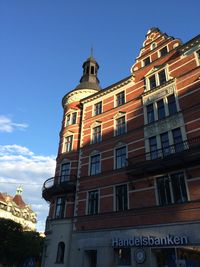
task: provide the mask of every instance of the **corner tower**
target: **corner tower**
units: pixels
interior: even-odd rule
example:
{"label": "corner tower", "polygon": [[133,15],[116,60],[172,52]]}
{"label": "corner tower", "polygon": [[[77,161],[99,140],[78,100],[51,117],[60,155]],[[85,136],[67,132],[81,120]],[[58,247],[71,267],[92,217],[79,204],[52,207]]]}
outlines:
{"label": "corner tower", "polygon": [[[93,56],[90,56],[83,64],[83,74],[78,85],[64,96],[62,100],[62,105],[64,110],[63,115],[62,125],[60,133],[60,139],[56,165],[55,176],[46,180],[43,186],[43,198],[50,203],[49,215],[46,224],[45,234],[47,235],[46,249],[48,256],[45,261],[43,266],[56,266],[57,263],[68,262],[70,243],[75,206],[75,202],[77,186],[77,178],[79,174],[79,163],[80,145],[82,116],[82,106],[80,102],[82,99],[96,93],[101,90],[97,74],[99,66]],[[52,264],[56,259],[55,265]]]}

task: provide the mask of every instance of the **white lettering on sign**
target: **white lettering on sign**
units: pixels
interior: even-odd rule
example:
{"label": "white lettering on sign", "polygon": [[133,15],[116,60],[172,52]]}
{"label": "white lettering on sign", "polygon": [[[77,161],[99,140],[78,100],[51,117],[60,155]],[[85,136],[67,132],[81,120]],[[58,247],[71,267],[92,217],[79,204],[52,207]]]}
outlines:
{"label": "white lettering on sign", "polygon": [[135,247],[142,246],[168,246],[187,245],[188,243],[188,237],[186,236],[176,236],[168,235],[164,237],[147,236],[135,237],[123,239],[121,238],[113,238],[112,241],[112,246],[115,247],[130,247],[137,246]]}

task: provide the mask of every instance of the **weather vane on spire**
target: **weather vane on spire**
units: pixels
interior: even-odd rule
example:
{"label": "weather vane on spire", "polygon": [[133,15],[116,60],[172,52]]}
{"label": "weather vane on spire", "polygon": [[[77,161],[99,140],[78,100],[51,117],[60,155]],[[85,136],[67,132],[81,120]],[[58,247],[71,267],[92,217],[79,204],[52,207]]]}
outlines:
{"label": "weather vane on spire", "polygon": [[93,46],[91,46],[91,51],[90,56],[93,57]]}

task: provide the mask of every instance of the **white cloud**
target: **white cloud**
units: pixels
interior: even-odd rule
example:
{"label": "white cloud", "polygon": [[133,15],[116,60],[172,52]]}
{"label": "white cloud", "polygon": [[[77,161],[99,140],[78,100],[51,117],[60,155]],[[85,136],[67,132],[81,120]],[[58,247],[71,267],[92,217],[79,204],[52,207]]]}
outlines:
{"label": "white cloud", "polygon": [[31,151],[28,148],[16,145],[6,145],[4,146],[0,145],[0,187],[1,192],[5,192],[11,195],[14,195],[18,186],[22,184],[23,190],[22,197],[26,203],[31,205],[33,209],[38,215],[38,222],[37,227],[38,231],[44,231],[44,226],[45,220],[48,213],[48,205],[42,197],[42,186],[45,180],[54,175],[55,167],[55,156],[48,156],[36,155]]}
{"label": "white cloud", "polygon": [[13,132],[15,130],[24,130],[29,126],[25,123],[18,123],[12,122],[12,121],[9,117],[4,115],[0,115],[0,132],[4,132],[9,133]]}

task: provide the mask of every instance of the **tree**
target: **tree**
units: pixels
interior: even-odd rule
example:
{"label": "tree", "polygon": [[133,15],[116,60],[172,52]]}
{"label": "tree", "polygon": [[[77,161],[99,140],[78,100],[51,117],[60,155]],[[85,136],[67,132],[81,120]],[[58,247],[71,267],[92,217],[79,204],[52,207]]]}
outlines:
{"label": "tree", "polygon": [[43,238],[36,232],[24,232],[21,225],[9,219],[0,218],[0,263],[7,267],[15,266],[17,267],[21,267],[26,259],[30,257],[34,257],[37,261],[41,259],[42,250],[43,244]]}

